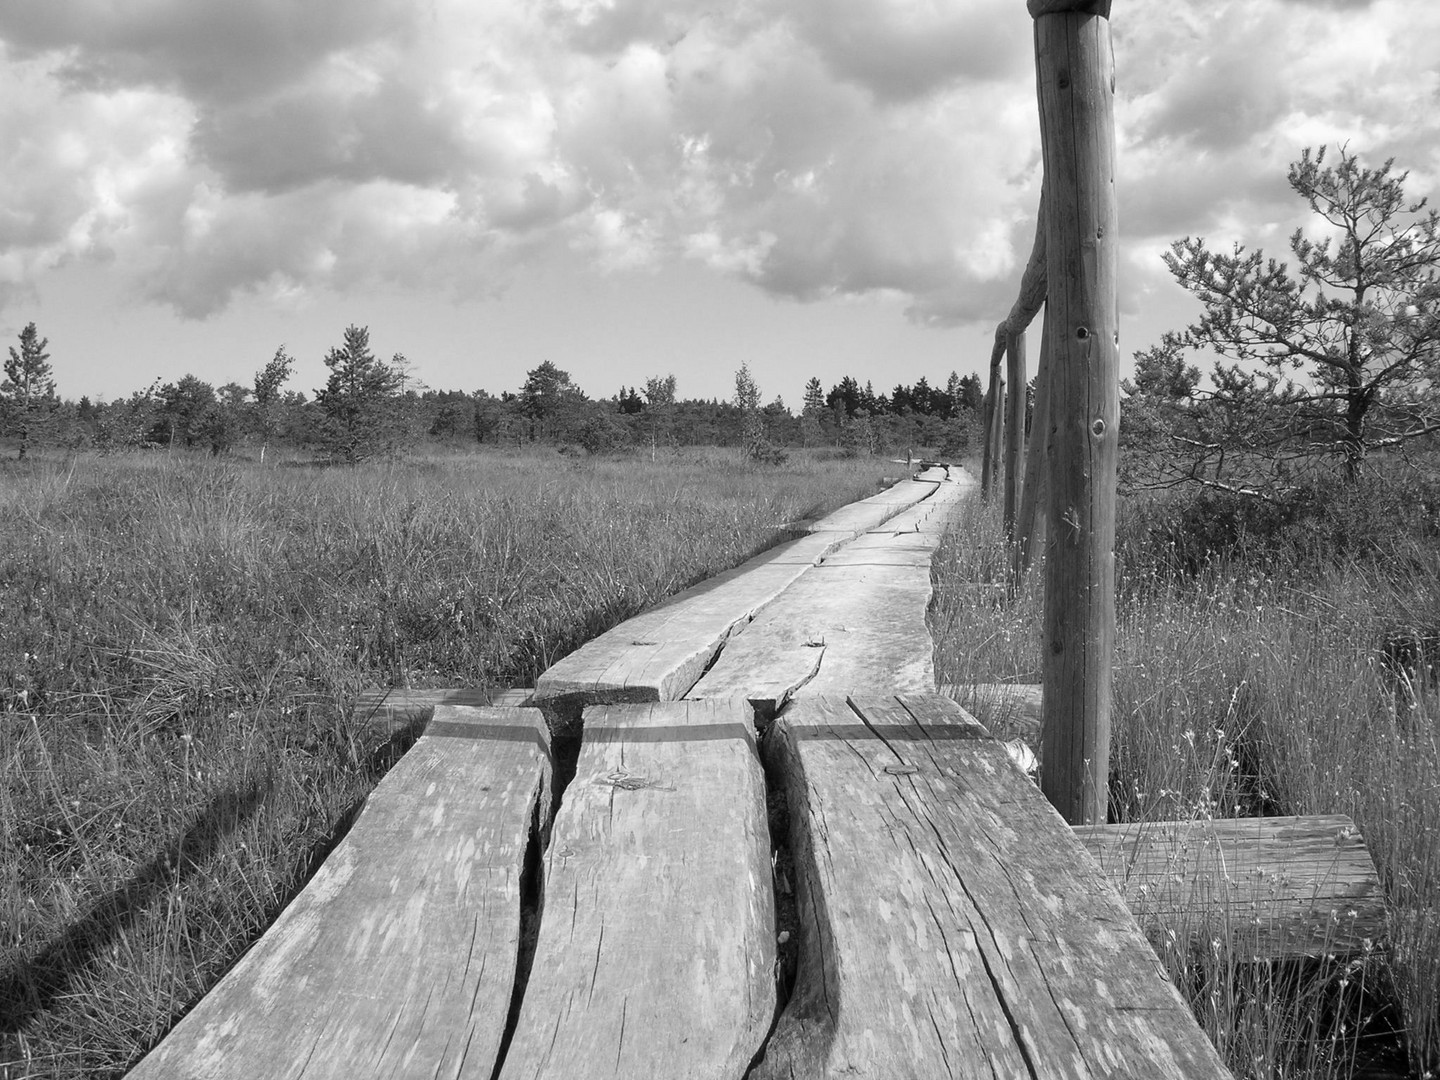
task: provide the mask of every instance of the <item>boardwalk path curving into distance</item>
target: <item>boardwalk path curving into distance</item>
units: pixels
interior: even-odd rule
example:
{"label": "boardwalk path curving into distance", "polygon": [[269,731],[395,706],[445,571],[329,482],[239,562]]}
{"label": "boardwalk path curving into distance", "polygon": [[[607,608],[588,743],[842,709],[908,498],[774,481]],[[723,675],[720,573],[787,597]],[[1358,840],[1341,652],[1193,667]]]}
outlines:
{"label": "boardwalk path curving into distance", "polygon": [[551,667],[531,692],[408,691],[361,703],[382,726],[424,728],[416,743],[377,787],[350,832],[272,929],[130,1075],[141,1079],[226,1077],[627,1078],[973,1077],[1218,1077],[1228,1075],[1162,970],[1125,901],[1074,834],[974,717],[936,691],[927,623],[932,552],[973,482],[959,469],[934,468],[810,525],[807,532],[614,628]]}

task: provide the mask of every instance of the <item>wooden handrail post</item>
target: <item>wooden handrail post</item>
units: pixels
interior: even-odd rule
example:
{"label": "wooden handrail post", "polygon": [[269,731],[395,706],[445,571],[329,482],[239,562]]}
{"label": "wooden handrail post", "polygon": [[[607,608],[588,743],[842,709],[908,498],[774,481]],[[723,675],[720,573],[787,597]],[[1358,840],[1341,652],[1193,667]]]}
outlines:
{"label": "wooden handrail post", "polygon": [[1004,510],[1004,522],[1007,533],[1013,543],[1016,506],[1019,501],[1025,457],[1025,366],[1024,333],[1044,303],[1046,291],[1045,195],[1043,184],[1032,250],[1023,272],[1019,292],[1005,320],[997,326],[992,361],[992,380],[1002,354],[1009,355],[1008,375],[1011,388],[1009,439],[1002,440],[1006,450],[1006,480]]}
{"label": "wooden handrail post", "polygon": [[983,404],[984,416],[984,440],[981,477],[981,499],[989,499],[1000,476],[1004,438],[1004,403],[1005,387],[1002,367],[1005,345],[1004,325],[997,329],[990,362],[989,384]]}
{"label": "wooden handrail post", "polygon": [[1029,569],[1035,545],[1043,535],[1044,524],[1043,501],[1047,489],[1045,465],[1049,442],[1050,416],[1049,410],[1050,346],[1048,335],[1048,315],[1042,322],[1040,346],[1035,379],[1035,399],[1014,538],[1012,565],[1013,580],[1017,588]]}
{"label": "wooden handrail post", "polygon": [[1027,399],[1026,342],[1024,330],[1011,327],[1007,333],[1007,381],[1010,388],[1007,401],[1003,516],[1006,533],[1014,542],[1016,514],[1025,462],[1026,414]]}
{"label": "wooden handrail post", "polygon": [[1118,402],[1118,316],[1116,300],[1116,220],[1113,56],[1109,22],[1110,0],[1027,0],[1034,24],[1046,192],[1048,307],[1052,336],[1050,504],[1043,648],[1044,719],[1042,788],[1054,806],[1072,825],[1106,821],[1113,666],[1115,647],[1114,560]]}

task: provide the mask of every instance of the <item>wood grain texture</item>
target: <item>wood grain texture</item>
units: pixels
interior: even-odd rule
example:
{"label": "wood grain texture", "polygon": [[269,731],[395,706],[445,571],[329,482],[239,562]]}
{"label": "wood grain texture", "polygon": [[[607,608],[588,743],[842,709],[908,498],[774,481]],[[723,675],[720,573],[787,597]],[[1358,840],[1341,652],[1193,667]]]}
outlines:
{"label": "wood grain texture", "polygon": [[512,996],[520,928],[520,878],[537,811],[548,808],[550,765],[545,726],[538,710],[438,706],[427,731],[375,789],[352,829],[276,922],[198,1006],[129,1074],[136,1080],[267,1077],[312,1080],[410,1076],[490,1078]]}
{"label": "wood grain texture", "polygon": [[1044,628],[1042,650],[1046,711],[1043,786],[1047,796],[1071,824],[1104,822],[1106,810],[1115,637],[1114,558],[1119,409],[1119,369],[1116,270],[1118,243],[1113,105],[1114,65],[1108,20],[1074,13],[1036,19],[1035,36],[1046,194],[1047,317],[1054,355],[1048,391],[1049,495]]}
{"label": "wood grain texture", "polygon": [[516,1031],[500,1075],[503,1080],[667,1077],[739,1080],[766,1037],[774,1014],[775,930],[764,782],[755,748],[751,711],[742,701],[672,703],[588,708],[578,769],[555,822],[546,862],[546,900],[535,960]]}
{"label": "wood grain texture", "polygon": [[352,711],[353,719],[365,725],[373,737],[385,738],[407,731],[419,732],[430,721],[436,707],[442,705],[520,707],[527,705],[533,692],[529,689],[482,688],[450,688],[446,689],[386,689],[366,691],[359,696]]}
{"label": "wood grain texture", "polygon": [[1224,935],[1238,954],[1270,959],[1290,957],[1362,954],[1385,938],[1386,907],[1376,868],[1353,821],[1342,814],[1322,816],[1162,822],[1078,827],[1074,830],[1147,931],[1203,940]]}
{"label": "wood grain texture", "polygon": [[1218,1078],[1229,1075],[1164,973],[1134,919],[1063,821],[992,740],[952,701],[933,695],[913,698],[825,699],[793,703],[766,735],[767,754],[786,777],[801,924],[802,959],[796,987],[755,1074],[756,1080],[802,1080],[814,1077],[1049,1077]]}
{"label": "wood grain texture", "polygon": [[844,539],[834,532],[809,535],[769,550],[730,571],[681,592],[664,603],[604,633],[550,667],[537,681],[534,700],[565,700],[586,703],[678,700],[692,687],[733,630],[753,617]]}
{"label": "wood grain texture", "polygon": [[946,483],[929,499],[832,553],[725,643],[715,662],[686,696],[699,699],[745,697],[763,710],[773,710],[792,697],[835,692],[932,692],[935,687],[933,647],[925,617],[931,596],[930,561],[951,516],[975,487],[968,477],[965,483]]}

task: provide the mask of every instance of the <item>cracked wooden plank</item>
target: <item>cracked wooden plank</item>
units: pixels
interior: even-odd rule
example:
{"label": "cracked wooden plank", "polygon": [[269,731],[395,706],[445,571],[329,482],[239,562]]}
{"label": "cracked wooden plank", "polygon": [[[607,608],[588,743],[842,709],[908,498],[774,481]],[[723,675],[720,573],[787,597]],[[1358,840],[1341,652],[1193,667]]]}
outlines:
{"label": "cracked wooden plank", "polygon": [[924,693],[934,691],[933,645],[925,617],[932,593],[929,562],[951,517],[974,485],[941,483],[933,497],[902,516],[902,529],[884,528],[861,536],[830,554],[730,638],[710,668],[685,696],[696,699],[743,696],[762,710],[772,711],[793,697],[832,693]]}
{"label": "cracked wooden plank", "polygon": [[878,526],[934,494],[940,483],[945,479],[946,471],[942,466],[926,470],[913,479],[904,480],[875,495],[840,508],[808,526],[811,533],[837,533],[852,538]]}
{"label": "cracked wooden plank", "polygon": [[660,1077],[739,1080],[764,1041],[774,1015],[775,929],[764,781],[755,748],[751,711],[741,700],[587,708],[579,763],[555,822],[545,865],[546,900],[532,973],[500,1080]]}
{"label": "cracked wooden plank", "polygon": [[537,814],[547,811],[551,769],[545,724],[538,709],[439,706],[424,735],[376,787],[357,821],[310,882],[228,974],[129,1075],[136,1080],[254,1077],[357,1080],[368,1076],[491,1077],[511,1001],[519,943],[522,871]]}
{"label": "cracked wooden plank", "polygon": [[1265,958],[1362,954],[1386,936],[1386,911],[1383,892],[1375,866],[1353,821],[1343,814],[1296,817],[1174,821],[1075,827],[1075,833],[1123,895],[1140,922],[1153,935],[1169,931],[1184,938],[1226,937],[1237,954]]}
{"label": "cracked wooden plank", "polygon": [[924,616],[931,596],[928,567],[869,565],[833,569],[823,565],[792,585],[778,601],[728,641],[712,667],[686,696],[694,698],[722,698],[739,695],[774,708],[790,697],[839,692],[926,692],[935,689],[932,649]]}
{"label": "cracked wooden plank", "polygon": [[684,591],[659,606],[607,631],[550,667],[537,681],[534,700],[577,703],[658,701],[679,699],[692,687],[735,628],[746,623],[843,540],[832,533],[806,536],[769,550],[734,569]]}
{"label": "cracked wooden plank", "polygon": [[799,1080],[832,1076],[1221,1078],[1229,1075],[1161,967],[1126,906],[1064,822],[979,725],[946,697],[926,696],[796,701],[766,736],[767,752],[786,777],[801,926],[801,965],[794,992],[754,1076],[758,1080]]}

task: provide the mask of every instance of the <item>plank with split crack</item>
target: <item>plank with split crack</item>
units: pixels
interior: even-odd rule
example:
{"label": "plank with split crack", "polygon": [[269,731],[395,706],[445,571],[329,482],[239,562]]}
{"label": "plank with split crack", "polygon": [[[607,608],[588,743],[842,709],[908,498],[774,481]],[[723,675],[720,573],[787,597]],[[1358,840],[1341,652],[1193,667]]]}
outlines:
{"label": "plank with split crack", "polygon": [[853,537],[872,529],[934,494],[945,477],[944,468],[931,468],[920,474],[917,478],[904,480],[869,498],[849,504],[814,522],[808,527],[811,533],[833,532]]}
{"label": "plank with split crack", "polygon": [[742,701],[592,707],[586,710],[581,756],[556,818],[545,864],[546,898],[533,969],[500,1080],[667,1077],[739,1080],[766,1037],[774,1014],[775,930],[764,782],[754,743],[751,711]]}
{"label": "plank with split crack", "polygon": [[766,736],[767,752],[786,778],[801,925],[801,966],[794,993],[754,1075],[757,1080],[797,1080],[832,1076],[1221,1078],[1229,1075],[1163,971],[1134,919],[1065,823],[976,723],[949,699],[933,695],[904,698],[829,698],[793,702]]}
{"label": "plank with split crack", "polygon": [[744,696],[765,711],[775,709],[791,697],[833,693],[924,693],[934,691],[933,646],[925,616],[932,593],[930,559],[946,527],[969,490],[968,486],[944,483],[928,503],[932,508],[905,530],[880,529],[863,535],[831,554],[732,636],[707,672],[686,696],[694,699]]}
{"label": "plank with split crack", "polygon": [[790,587],[784,595],[728,641],[715,663],[686,696],[713,699],[740,696],[774,708],[790,697],[837,692],[929,692],[935,687],[932,647],[924,617],[931,593],[928,567],[873,565],[834,568],[823,564]]}
{"label": "plank with split crack", "polygon": [[254,1077],[352,1080],[385,1076],[491,1077],[513,993],[520,929],[522,872],[537,814],[547,812],[551,769],[546,728],[538,709],[441,706],[416,744],[377,786],[352,828],[303,890],[228,974],[129,1075],[136,1080]]}
{"label": "plank with split crack", "polygon": [[672,700],[681,697],[692,686],[735,627],[753,617],[843,540],[832,534],[809,535],[766,551],[736,568],[693,587],[602,634],[550,667],[536,682],[535,701],[567,699],[583,702]]}

